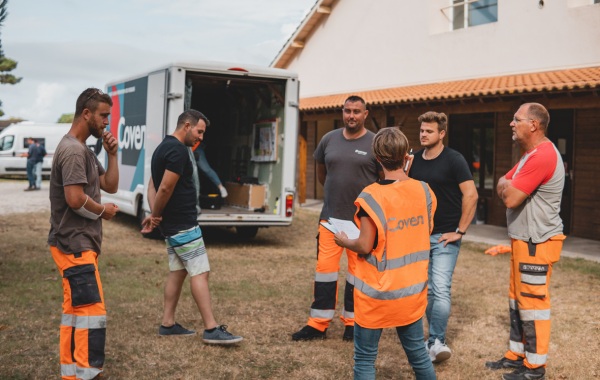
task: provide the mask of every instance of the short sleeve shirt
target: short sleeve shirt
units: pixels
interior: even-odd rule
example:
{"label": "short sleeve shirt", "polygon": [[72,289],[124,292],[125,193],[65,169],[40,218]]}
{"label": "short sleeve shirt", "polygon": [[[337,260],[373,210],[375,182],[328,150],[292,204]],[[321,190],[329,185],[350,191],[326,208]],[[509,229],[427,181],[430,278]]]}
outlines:
{"label": "short sleeve shirt", "polygon": [[434,225],[433,234],[454,232],[458,226],[462,213],[462,192],[459,185],[468,180],[473,180],[473,176],[465,159],[459,152],[445,146],[440,155],[432,160],[426,160],[422,158],[424,149],[415,153],[409,175],[412,178],[426,182],[431,188],[438,200],[438,205],[434,217]]}
{"label": "short sleeve shirt", "polygon": [[93,220],[78,215],[68,206],[65,195],[64,186],[75,185],[82,185],[84,193],[91,199],[98,203],[101,203],[100,184],[100,176],[104,175],[105,171],[95,155],[89,148],[74,137],[68,134],[62,138],[55,151],[53,159],[49,188],[51,209],[50,230],[48,237],[48,244],[56,247],[65,253],[70,254],[91,250],[99,254],[101,253],[102,229],[102,222],[100,218]]}
{"label": "short sleeve shirt", "polygon": [[321,140],[314,153],[314,158],[318,163],[325,164],[327,173],[324,188],[324,202],[320,217],[322,220],[331,217],[353,221],[356,208],[353,202],[364,188],[379,179],[379,166],[372,152],[372,142],[375,134],[367,130],[366,134],[357,139],[348,140],[343,135],[343,127],[327,133]]}
{"label": "short sleeve shirt", "polygon": [[162,217],[162,221],[159,227],[165,236],[172,236],[183,230],[191,228],[197,225],[196,190],[193,180],[193,165],[197,164],[191,161],[187,146],[186,146],[173,136],[167,135],[156,149],[152,156],[151,169],[153,182],[156,190],[158,190],[166,169],[180,176],[173,193],[163,211]]}
{"label": "short sleeve shirt", "polygon": [[530,196],[520,205],[512,209],[506,209],[508,233],[511,238],[527,241],[531,239],[533,243],[541,243],[558,234],[562,234],[563,228],[562,220],[559,215],[565,176],[564,165],[560,154],[552,142],[548,141],[525,153],[517,165],[506,174],[506,179],[511,180],[511,185]]}

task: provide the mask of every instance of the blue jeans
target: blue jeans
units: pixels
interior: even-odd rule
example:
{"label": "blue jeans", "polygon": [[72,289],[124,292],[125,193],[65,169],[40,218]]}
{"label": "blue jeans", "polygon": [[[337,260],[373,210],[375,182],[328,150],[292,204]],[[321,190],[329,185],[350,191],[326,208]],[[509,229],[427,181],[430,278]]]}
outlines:
{"label": "blue jeans", "polygon": [[42,177],[42,170],[43,162],[37,162],[34,166],[34,170],[36,181],[35,179],[35,184],[38,189],[41,189]]}
{"label": "blue jeans", "polygon": [[[423,324],[422,318],[417,321],[405,326],[396,327],[396,331],[399,337],[410,364],[416,376],[416,380],[435,380],[436,377],[432,362],[424,346]],[[355,349],[354,358],[355,363],[354,368],[354,379],[358,380],[375,379],[375,363],[378,353],[378,345],[382,331],[382,329],[370,329],[361,327],[355,321],[354,334],[354,345]]]}
{"label": "blue jeans", "polygon": [[426,314],[429,325],[429,336],[428,341],[433,344],[436,338],[445,343],[446,332],[451,306],[451,290],[452,278],[460,249],[461,241],[451,242],[445,248],[443,243],[437,243],[442,234],[433,234],[430,238],[431,247],[430,250],[430,260],[428,270],[428,302]]}
{"label": "blue jeans", "polygon": [[35,162],[32,162],[34,161],[28,159],[27,161],[26,168],[27,176],[29,184],[30,189],[31,188],[35,187],[35,175],[34,170]]}
{"label": "blue jeans", "polygon": [[197,161],[197,164],[201,172],[205,174],[214,185],[218,187],[222,183],[218,176],[216,172],[212,169],[208,162],[203,148],[201,146],[197,148],[199,153],[199,157]]}

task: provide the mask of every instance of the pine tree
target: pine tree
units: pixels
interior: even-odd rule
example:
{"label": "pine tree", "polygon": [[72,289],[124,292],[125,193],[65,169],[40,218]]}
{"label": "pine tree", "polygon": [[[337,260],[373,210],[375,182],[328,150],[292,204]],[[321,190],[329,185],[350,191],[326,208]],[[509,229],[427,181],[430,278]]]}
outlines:
{"label": "pine tree", "polygon": [[[4,52],[2,48],[2,42],[0,37],[0,84],[11,84],[13,85],[17,83],[22,79],[10,74],[10,71],[14,70],[17,66],[17,62],[11,59],[4,56]],[[0,30],[8,14],[7,9],[8,0],[0,0]],[[4,112],[0,109],[0,117],[4,115]],[[3,105],[0,99],[0,107]]]}

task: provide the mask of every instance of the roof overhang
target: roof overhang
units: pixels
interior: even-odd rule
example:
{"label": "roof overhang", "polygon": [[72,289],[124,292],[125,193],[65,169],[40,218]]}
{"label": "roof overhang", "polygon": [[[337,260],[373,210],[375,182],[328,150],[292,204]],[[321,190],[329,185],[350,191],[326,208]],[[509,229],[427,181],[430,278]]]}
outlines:
{"label": "roof overhang", "polygon": [[306,42],[315,30],[331,12],[332,8],[338,0],[317,0],[307,15],[273,60],[270,66],[276,68],[287,68],[290,62],[299,51],[304,48]]}
{"label": "roof overhang", "polygon": [[600,90],[600,66],[592,67],[518,74],[433,83],[363,91],[353,91],[336,94],[304,98],[300,99],[300,110],[305,112],[314,111],[325,111],[342,108],[344,100],[351,94],[361,96],[371,107],[379,106],[454,101],[477,98],[481,101],[485,98],[491,98],[495,99],[525,94],[548,93],[592,91],[597,95]]}

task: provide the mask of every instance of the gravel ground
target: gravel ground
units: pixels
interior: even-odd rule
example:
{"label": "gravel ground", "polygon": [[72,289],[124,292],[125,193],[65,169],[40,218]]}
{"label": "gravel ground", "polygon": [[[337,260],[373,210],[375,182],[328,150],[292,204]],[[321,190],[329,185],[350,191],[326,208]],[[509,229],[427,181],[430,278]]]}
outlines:
{"label": "gravel ground", "polygon": [[49,184],[47,180],[42,181],[42,189],[40,190],[27,192],[23,190],[29,186],[27,180],[16,180],[0,179],[0,215],[5,215],[15,213],[19,213],[41,211],[45,211],[50,209],[48,185]]}

